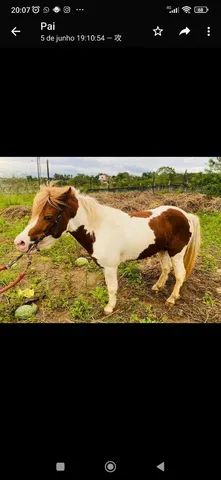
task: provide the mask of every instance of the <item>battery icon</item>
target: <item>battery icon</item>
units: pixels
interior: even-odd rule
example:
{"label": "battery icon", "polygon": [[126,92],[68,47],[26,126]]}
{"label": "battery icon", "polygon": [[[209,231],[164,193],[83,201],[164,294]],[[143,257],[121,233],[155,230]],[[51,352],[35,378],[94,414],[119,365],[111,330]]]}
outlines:
{"label": "battery icon", "polygon": [[194,13],[207,13],[209,10],[210,9],[206,6],[195,6],[194,9]]}

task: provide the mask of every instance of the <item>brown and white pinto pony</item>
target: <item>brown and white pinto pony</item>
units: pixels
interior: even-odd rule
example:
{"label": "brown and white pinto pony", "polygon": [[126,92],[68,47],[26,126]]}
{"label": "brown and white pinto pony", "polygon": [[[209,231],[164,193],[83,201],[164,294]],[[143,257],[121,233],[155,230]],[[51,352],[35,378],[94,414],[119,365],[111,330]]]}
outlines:
{"label": "brown and white pinto pony", "polygon": [[173,291],[167,300],[167,304],[174,304],[179,297],[180,289],[184,281],[190,274],[194,266],[200,245],[200,224],[197,216],[186,212],[179,208],[172,206],[161,206],[150,210],[138,211],[129,214],[115,208],[100,204],[92,197],[80,194],[74,187],[59,187],[51,185],[43,187],[34,199],[31,218],[29,224],[15,239],[15,245],[21,252],[27,252],[33,242],[38,242],[37,249],[43,249],[52,245],[63,233],[68,232],[82,245],[96,262],[103,268],[109,296],[109,301],[105,308],[105,314],[111,313],[116,305],[116,296],[118,287],[117,270],[120,263],[129,260],[142,259],[157,254],[161,264],[162,272],[157,282],[152,288],[156,292],[163,288],[168,278],[169,272],[173,269],[176,281]]}

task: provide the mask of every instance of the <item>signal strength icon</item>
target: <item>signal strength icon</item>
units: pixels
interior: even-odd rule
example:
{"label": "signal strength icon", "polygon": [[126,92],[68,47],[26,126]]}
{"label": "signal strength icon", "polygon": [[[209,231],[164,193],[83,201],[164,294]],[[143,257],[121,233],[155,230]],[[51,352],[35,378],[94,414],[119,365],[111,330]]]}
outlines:
{"label": "signal strength icon", "polygon": [[182,6],[182,9],[185,13],[190,14],[191,12],[192,7],[188,6],[184,6],[183,8]]}
{"label": "signal strength icon", "polygon": [[174,9],[169,11],[169,13],[179,13],[179,7],[178,7]]}

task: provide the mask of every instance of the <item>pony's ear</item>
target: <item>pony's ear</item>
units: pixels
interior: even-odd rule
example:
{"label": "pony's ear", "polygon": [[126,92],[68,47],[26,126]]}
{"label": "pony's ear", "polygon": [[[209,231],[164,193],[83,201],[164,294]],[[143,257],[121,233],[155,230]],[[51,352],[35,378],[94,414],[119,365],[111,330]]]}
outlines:
{"label": "pony's ear", "polygon": [[72,188],[70,187],[64,192],[63,192],[59,198],[59,199],[63,201],[67,201],[72,195]]}
{"label": "pony's ear", "polygon": [[72,194],[72,187],[69,187],[69,188],[66,193],[66,194],[69,198]]}

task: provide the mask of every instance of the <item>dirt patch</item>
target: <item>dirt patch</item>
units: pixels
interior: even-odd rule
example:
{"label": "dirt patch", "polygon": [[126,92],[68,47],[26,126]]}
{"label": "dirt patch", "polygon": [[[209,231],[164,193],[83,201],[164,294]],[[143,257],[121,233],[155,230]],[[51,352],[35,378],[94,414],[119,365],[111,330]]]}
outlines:
{"label": "dirt patch", "polygon": [[175,193],[156,193],[135,191],[133,192],[100,192],[92,193],[91,196],[94,196],[99,202],[118,208],[126,212],[137,211],[147,209],[155,208],[161,205],[171,205],[176,206],[193,213],[201,211],[207,213],[216,211],[221,212],[221,197],[211,197],[201,194],[195,194],[181,193],[178,195]]}
{"label": "dirt patch", "polygon": [[[208,212],[212,212],[216,211],[221,212],[221,197],[212,197],[202,194],[197,194],[181,193],[178,195],[175,193],[156,193],[135,191],[133,192],[99,192],[89,194],[96,198],[100,202],[116,208],[120,207],[124,212],[138,211],[144,209],[146,206],[146,209],[154,208],[160,205],[170,205],[177,206],[189,212],[197,212],[201,211]],[[12,206],[0,211],[0,216],[1,216],[7,219],[20,219],[31,214],[31,207],[23,206]]]}
{"label": "dirt patch", "polygon": [[194,272],[186,282],[182,286],[180,299],[176,303],[174,307],[168,308],[165,304],[166,299],[170,296],[175,283],[174,275],[170,274],[164,289],[157,294],[151,290],[152,285],[156,282],[160,274],[160,268],[157,259],[153,258],[149,260],[149,265],[144,265],[142,269],[145,282],[148,286],[145,292],[146,298],[154,307],[157,315],[163,315],[168,316],[168,321],[178,323],[200,323],[221,322],[221,298],[217,291],[220,284],[220,275],[213,273],[203,271],[199,263],[195,268]]}
{"label": "dirt patch", "polygon": [[58,309],[53,311],[51,314],[41,306],[40,306],[39,310],[34,320],[38,323],[73,323],[70,319],[70,315],[68,311],[63,309]]}
{"label": "dirt patch", "polygon": [[22,206],[10,206],[12,207],[8,207],[0,212],[0,216],[7,219],[7,220],[12,219],[20,219],[24,217],[25,216],[29,216],[31,213],[31,209],[30,207]]}

